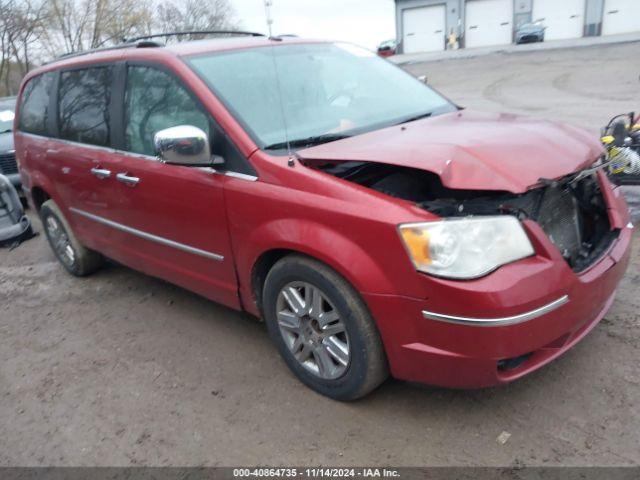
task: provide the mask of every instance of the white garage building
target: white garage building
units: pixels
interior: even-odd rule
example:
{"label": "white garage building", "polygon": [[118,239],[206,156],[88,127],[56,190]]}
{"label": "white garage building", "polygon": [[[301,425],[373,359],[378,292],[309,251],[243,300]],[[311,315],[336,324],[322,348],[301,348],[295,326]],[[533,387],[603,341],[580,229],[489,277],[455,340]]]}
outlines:
{"label": "white garage building", "polygon": [[396,0],[396,25],[400,51],[404,53],[413,53],[445,50],[448,36],[453,32],[458,37],[460,47],[472,48],[485,46],[504,45],[512,43],[515,31],[520,24],[533,21],[542,22],[546,28],[545,40],[578,38],[584,36],[611,35],[640,31],[640,0]]}

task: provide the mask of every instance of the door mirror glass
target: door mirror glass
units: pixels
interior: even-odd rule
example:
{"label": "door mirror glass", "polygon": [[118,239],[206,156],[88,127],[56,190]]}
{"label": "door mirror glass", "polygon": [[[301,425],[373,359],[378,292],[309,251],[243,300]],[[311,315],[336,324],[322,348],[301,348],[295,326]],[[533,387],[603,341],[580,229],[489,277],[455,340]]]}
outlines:
{"label": "door mirror glass", "polygon": [[162,162],[170,164],[190,166],[213,166],[213,162],[209,140],[206,133],[200,129],[196,127],[188,125],[182,125],[158,131],[154,137],[154,145],[156,154]]}

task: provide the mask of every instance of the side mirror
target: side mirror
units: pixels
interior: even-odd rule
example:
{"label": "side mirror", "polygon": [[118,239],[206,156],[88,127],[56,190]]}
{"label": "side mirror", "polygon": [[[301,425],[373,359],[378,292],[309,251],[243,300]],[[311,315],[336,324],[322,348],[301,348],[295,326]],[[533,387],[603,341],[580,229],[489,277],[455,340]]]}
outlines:
{"label": "side mirror", "polygon": [[156,133],[154,137],[154,147],[159,159],[164,163],[177,165],[192,166],[211,166],[215,163],[212,157],[211,150],[208,137],[206,133],[197,127],[186,125],[182,125],[162,130]]}
{"label": "side mirror", "polygon": [[420,81],[425,84],[428,84],[428,78],[426,75],[422,75],[416,78]]}

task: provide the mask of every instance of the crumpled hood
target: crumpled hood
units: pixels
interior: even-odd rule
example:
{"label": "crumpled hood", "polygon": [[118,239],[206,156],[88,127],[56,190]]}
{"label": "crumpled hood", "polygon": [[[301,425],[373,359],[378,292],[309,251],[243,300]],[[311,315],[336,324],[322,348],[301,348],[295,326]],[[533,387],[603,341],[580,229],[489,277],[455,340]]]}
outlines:
{"label": "crumpled hood", "polygon": [[465,110],[388,128],[298,151],[298,156],[304,160],[321,161],[356,161],[375,162],[426,170],[439,175],[444,185],[452,189],[495,190],[523,193],[538,183],[541,178],[557,179],[589,166],[604,152],[598,138],[581,129],[561,123],[520,117],[509,114],[484,114]]}

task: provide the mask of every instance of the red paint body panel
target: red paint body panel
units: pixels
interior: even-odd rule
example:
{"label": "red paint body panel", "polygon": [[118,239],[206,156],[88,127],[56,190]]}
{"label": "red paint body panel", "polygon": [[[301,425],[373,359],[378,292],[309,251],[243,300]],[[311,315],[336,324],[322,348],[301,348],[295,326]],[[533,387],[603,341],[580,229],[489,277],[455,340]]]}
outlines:
{"label": "red paint body panel", "polygon": [[[257,174],[257,181],[227,176],[209,170],[165,165],[107,149],[99,149],[16,132],[16,150],[26,188],[43,190],[58,203],[83,243],[134,268],[165,279],[227,305],[259,315],[252,287],[252,271],[259,257],[277,248],[300,252],[323,261],[345,277],[362,295],[380,330],[393,375],[399,378],[453,387],[480,387],[511,381],[547,363],[583,337],[603,317],[629,261],[631,231],[626,203],[603,174],[600,178],[613,227],[620,230],[619,238],[588,271],[576,275],[537,224],[530,221],[523,223],[537,254],[501,268],[482,278],[465,282],[439,279],[416,272],[398,237],[397,224],[433,220],[438,218],[419,207],[307,167],[295,160],[290,167],[286,158],[262,152],[204,83],[186,65],[179,56],[221,49],[259,47],[279,44],[261,38],[218,42],[198,42],[163,48],[117,50],[64,60],[35,71],[26,78],[59,67],[125,59],[151,61],[171,69],[196,96],[250,162]],[[454,188],[524,192],[541,178],[557,178],[592,163],[601,153],[599,142],[575,127],[511,116],[458,112],[383,130],[301,151],[303,159],[340,161],[357,160],[387,163],[428,170],[440,175],[445,185]],[[422,310],[454,315],[487,318],[511,316],[540,307],[567,294],[570,302],[546,315],[518,325],[484,328],[449,324],[423,318]],[[223,261],[211,260],[117,230],[74,214],[73,207],[141,231],[223,256]],[[134,188],[112,181],[99,180],[88,174],[93,165],[141,177],[141,183]],[[507,374],[499,373],[497,360],[532,353],[527,362]]]}

